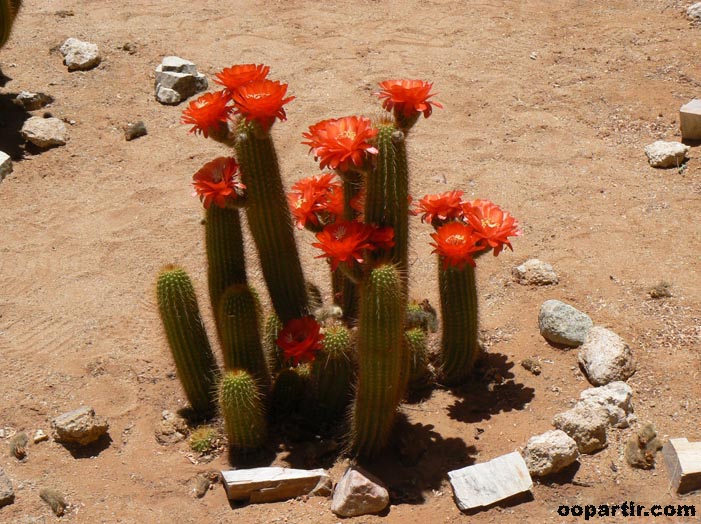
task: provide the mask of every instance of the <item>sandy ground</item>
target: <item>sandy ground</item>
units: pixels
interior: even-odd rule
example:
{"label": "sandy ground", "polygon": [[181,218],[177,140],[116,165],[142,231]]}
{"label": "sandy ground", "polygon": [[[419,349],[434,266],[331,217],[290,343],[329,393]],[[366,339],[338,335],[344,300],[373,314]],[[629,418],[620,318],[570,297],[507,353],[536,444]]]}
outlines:
{"label": "sandy ground", "polygon": [[[431,79],[445,108],[419,124],[409,143],[414,196],[460,188],[469,196],[492,199],[520,219],[525,235],[514,242],[515,252],[481,259],[478,271],[482,327],[489,351],[484,375],[463,391],[438,390],[419,403],[402,406],[404,432],[428,447],[419,464],[404,467],[392,451],[370,466],[390,487],[393,506],[383,515],[356,519],[361,523],[494,522],[579,522],[556,515],[559,504],[612,504],[631,499],[641,504],[693,503],[701,515],[701,495],[680,498],[670,492],[662,457],[653,471],[632,470],[624,461],[621,449],[633,429],[610,432],[609,446],[562,479],[535,484],[532,501],[465,517],[454,505],[446,471],[519,449],[531,435],[549,430],[553,415],[568,408],[588,384],[576,364],[576,352],[550,347],[538,333],[537,316],[541,302],[554,297],[572,304],[624,337],[632,347],[640,369],[630,380],[639,422],[652,421],[662,436],[701,440],[701,285],[700,270],[701,156],[696,146],[685,169],[655,170],[648,166],[642,147],[657,139],[679,140],[678,107],[701,94],[701,31],[682,14],[687,3],[665,0],[588,2],[576,1],[354,1],[348,2],[183,0],[134,2],[55,0],[26,3],[8,45],[0,51],[0,148],[15,158],[15,172],[0,184],[0,421],[7,432],[45,430],[56,415],[86,404],[110,420],[110,441],[87,454],[75,454],[53,441],[30,446],[24,463],[1,452],[0,465],[15,482],[16,503],[0,510],[3,524],[57,521],[37,495],[42,486],[64,491],[72,507],[62,521],[93,523],[239,522],[336,523],[329,501],[319,498],[232,509],[219,486],[201,500],[192,496],[192,480],[198,472],[227,466],[226,452],[207,463],[193,463],[187,442],[162,447],[153,437],[163,409],[176,410],[185,404],[155,309],[154,279],[165,263],[182,264],[193,276],[208,323],[201,206],[190,195],[189,178],[201,165],[223,152],[219,145],[188,134],[179,121],[182,107],[164,107],[154,100],[154,68],[166,54],[189,58],[208,76],[235,63],[266,63],[296,98],[274,132],[287,184],[317,172],[300,133],[322,118],[377,113],[376,82],[392,77]],[[43,152],[24,148],[17,132],[28,115],[10,102],[21,90],[48,92],[56,101],[44,110],[70,122],[68,145]],[[411,250],[411,295],[437,303],[434,258],[430,255],[429,228],[416,222]],[[71,35],[100,45],[103,63],[93,71],[68,73],[55,48]],[[534,256],[552,263],[562,278],[558,286],[535,289],[513,283],[511,267]],[[328,289],[328,274],[309,246],[312,237],[304,231],[298,235],[307,275]],[[269,463],[304,465],[305,443],[279,450]],[[121,126],[144,119],[149,135],[126,143]],[[672,297],[653,301],[647,291],[662,280],[671,283]],[[518,364],[533,355],[543,359],[543,374],[535,377]],[[322,461],[338,480],[347,462],[333,456]],[[654,522],[694,522],[661,517]],[[121,48],[133,43],[133,55]]]}

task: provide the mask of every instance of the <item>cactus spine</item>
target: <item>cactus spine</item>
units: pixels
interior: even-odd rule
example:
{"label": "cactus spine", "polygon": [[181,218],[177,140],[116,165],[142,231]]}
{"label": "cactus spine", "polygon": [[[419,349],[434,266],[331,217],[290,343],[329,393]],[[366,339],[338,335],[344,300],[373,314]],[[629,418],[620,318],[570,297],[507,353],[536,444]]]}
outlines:
{"label": "cactus spine", "polygon": [[335,420],[344,413],[350,399],[353,378],[352,347],[351,335],[348,329],[342,325],[336,325],[326,329],[322,343],[323,349],[317,356],[312,365],[312,374],[316,390],[318,415],[323,420]]}
{"label": "cactus spine", "polygon": [[448,385],[458,385],[466,380],[469,376],[480,351],[478,339],[478,303],[476,287],[475,271],[472,266],[466,265],[463,269],[449,268],[443,269],[439,262],[439,288],[441,304],[442,334],[441,370],[444,383]]}
{"label": "cactus spine", "polygon": [[240,218],[238,209],[232,208],[221,208],[216,205],[211,205],[206,212],[206,247],[208,267],[208,277],[209,291],[213,312],[217,315],[221,296],[228,287],[234,284],[246,284],[246,271]]}
{"label": "cactus spine", "polygon": [[222,378],[219,388],[219,405],[224,418],[224,423],[230,446],[240,450],[249,450],[256,449],[262,446],[267,434],[267,428],[262,401],[256,381],[251,374],[243,370],[238,369],[226,372]]}
{"label": "cactus spine", "polygon": [[304,277],[294,237],[291,217],[281,179],[277,157],[271,137],[252,124],[241,121],[236,144],[236,153],[240,166],[242,181],[246,186],[248,200],[246,210],[250,229],[257,248],[263,273],[273,305],[280,319],[284,323],[295,318],[300,318],[308,314],[307,296]]}
{"label": "cactus spine", "polygon": [[362,284],[361,292],[357,341],[359,372],[352,416],[352,447],[357,453],[369,456],[378,453],[387,442],[394,420],[397,407],[403,394],[404,374],[408,367],[407,347],[403,340],[403,330],[405,307],[401,289],[401,281],[398,270],[391,264],[385,264],[372,269]]}
{"label": "cactus spine", "polygon": [[211,416],[215,410],[215,393],[218,370],[200,314],[194,289],[188,276],[183,269],[171,265],[162,270],[157,281],[157,298],[160,314],[175,363],[178,375],[189,402],[195,412],[203,417]]}
{"label": "cactus spine", "polygon": [[257,298],[249,286],[242,284],[237,284],[228,288],[221,298],[218,316],[221,324],[221,339],[225,370],[240,369],[247,371],[262,385],[270,385],[270,379],[266,359],[261,342],[259,323],[259,307]]}

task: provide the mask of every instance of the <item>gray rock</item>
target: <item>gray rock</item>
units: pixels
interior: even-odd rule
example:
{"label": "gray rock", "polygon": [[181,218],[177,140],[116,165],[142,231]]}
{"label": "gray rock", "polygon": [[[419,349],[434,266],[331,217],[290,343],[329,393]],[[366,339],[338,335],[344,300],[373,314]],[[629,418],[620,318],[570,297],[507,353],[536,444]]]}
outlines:
{"label": "gray rock", "polygon": [[130,141],[143,136],[147,135],[147,130],[143,121],[137,121],[139,122],[131,123],[127,124],[124,128],[125,140]]}
{"label": "gray rock", "polygon": [[157,101],[163,104],[168,105],[176,105],[180,103],[183,99],[180,94],[172,89],[161,87],[163,86],[156,86],[156,97]]}
{"label": "gray rock", "polygon": [[606,447],[607,441],[606,431],[609,423],[607,411],[602,406],[592,403],[580,402],[573,408],[554,417],[553,425],[566,433],[576,441],[579,453],[590,454]]}
{"label": "gray rock", "polygon": [[[208,87],[208,82],[205,76],[197,71],[194,63],[175,56],[167,56],[156,68],[155,87],[156,97],[159,102],[170,105],[175,104],[190,97],[196,93],[206,90]],[[174,96],[174,91],[179,96]]]}
{"label": "gray rock", "polygon": [[[680,127],[683,139],[696,140],[701,140],[701,99],[694,99],[680,108]],[[701,19],[701,7],[699,7],[699,19]],[[697,5],[701,6],[701,2]]]}
{"label": "gray rock", "polygon": [[540,332],[543,337],[550,342],[576,348],[585,342],[588,332],[592,328],[593,323],[589,316],[573,307],[558,300],[547,300],[541,307],[538,317]]}
{"label": "gray rock", "polygon": [[54,437],[56,441],[64,443],[75,443],[81,445],[87,445],[97,440],[108,431],[109,425],[105,419],[96,416],[94,410],[87,405],[76,410],[61,415],[57,417],[52,421],[51,425],[54,432]]}
{"label": "gray rock", "polygon": [[477,464],[453,471],[448,472],[456,503],[461,510],[471,510],[485,507],[530,491],[533,485],[527,466],[522,456],[517,452],[513,452],[483,463]]}
{"label": "gray rock", "polygon": [[162,419],[155,429],[155,437],[158,443],[162,445],[170,445],[184,440],[188,431],[187,423],[185,419],[165,409],[162,413]]}
{"label": "gray rock", "polygon": [[68,139],[68,134],[67,129],[63,121],[57,118],[29,117],[22,126],[21,133],[24,138],[33,144],[42,149],[51,147],[65,145]]}
{"label": "gray rock", "polygon": [[633,390],[629,385],[622,381],[616,381],[600,387],[586,389],[580,393],[580,399],[585,402],[592,402],[600,405],[604,407],[608,415],[610,425],[617,428],[628,428],[630,424],[636,420],[633,410],[632,402]]}
{"label": "gray rock", "polygon": [[15,498],[14,490],[12,484],[11,480],[6,475],[2,468],[0,468],[0,508],[13,503]]}
{"label": "gray rock", "polygon": [[324,469],[306,470],[277,467],[261,467],[259,468],[221,471],[221,477],[227,496],[231,500],[248,500],[251,504],[259,503],[274,502],[309,494],[315,490],[320,484],[328,482],[329,476]]}
{"label": "gray rock", "polygon": [[89,42],[85,42],[74,38],[68,38],[59,49],[64,58],[64,63],[67,67],[69,71],[82,70],[88,70],[96,66],[100,63],[101,59],[97,45]]}
{"label": "gray rock", "polygon": [[695,20],[701,20],[701,2],[696,2],[698,3],[693,4],[687,8],[687,15],[690,19]]}
{"label": "gray rock", "polygon": [[575,462],[579,455],[577,444],[574,439],[561,430],[552,430],[545,433],[531,437],[522,453],[530,474],[534,476],[543,476],[560,471]]}
{"label": "gray rock", "polygon": [[332,500],[331,510],[337,515],[344,517],[351,517],[382,512],[389,504],[389,492],[376,477],[358,468],[349,468],[337,485]]}
{"label": "gray rock", "polygon": [[585,342],[580,349],[578,355],[578,360],[591,385],[600,386],[616,381],[625,381],[635,373],[636,367],[630,348],[623,339],[613,332],[605,328],[596,326],[590,330]]}
{"label": "gray rock", "polygon": [[13,169],[13,164],[10,156],[0,150],[0,182],[8,175],[12,173]]}
{"label": "gray rock", "polygon": [[551,265],[537,259],[530,259],[522,264],[513,268],[512,273],[518,283],[526,285],[533,285],[540,286],[557,284],[559,280],[557,275]]}
{"label": "gray rock", "polygon": [[197,70],[195,64],[192,62],[176,56],[167,56],[162,59],[160,66],[162,71],[182,73],[193,75],[197,75]]}
{"label": "gray rock", "polygon": [[36,93],[25,91],[21,91],[13,101],[17,105],[23,107],[25,110],[30,111],[40,109],[53,102],[53,97],[50,96],[43,93]]}
{"label": "gray rock", "polygon": [[652,167],[661,168],[678,167],[684,162],[687,157],[690,147],[678,142],[657,141],[646,146],[644,150],[648,158],[649,163]]}

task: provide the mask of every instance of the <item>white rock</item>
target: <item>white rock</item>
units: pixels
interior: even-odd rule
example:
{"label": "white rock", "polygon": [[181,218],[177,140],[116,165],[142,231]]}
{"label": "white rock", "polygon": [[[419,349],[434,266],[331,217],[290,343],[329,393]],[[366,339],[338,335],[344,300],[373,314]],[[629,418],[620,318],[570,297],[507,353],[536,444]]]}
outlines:
{"label": "white rock", "polygon": [[157,101],[163,104],[170,105],[175,105],[181,102],[182,98],[179,93],[173,90],[174,89],[165,88],[161,86],[157,86],[156,91],[156,97]]}
{"label": "white rock", "polygon": [[10,156],[0,150],[0,182],[8,175],[13,172],[13,164]]}
{"label": "white rock", "polygon": [[15,98],[13,102],[28,111],[31,111],[39,109],[54,101],[52,97],[43,93],[36,93],[25,91],[21,91]]}
{"label": "white rock", "polygon": [[678,142],[658,141],[646,146],[644,150],[652,167],[660,168],[679,167],[687,157],[690,147]]}
{"label": "white rock", "polygon": [[88,406],[84,406],[73,411],[65,413],[55,418],[51,423],[54,434],[55,441],[71,444],[74,443],[81,445],[87,445],[96,441],[107,432],[109,425],[104,418],[96,416],[94,410]]}
{"label": "white rock", "polygon": [[260,503],[280,501],[308,494],[316,489],[318,485],[328,483],[330,478],[327,472],[322,469],[306,470],[276,467],[262,467],[258,468],[221,471],[222,481],[228,498],[232,500],[247,500],[251,503]]}
{"label": "white rock", "polygon": [[580,393],[580,400],[587,402],[592,402],[603,406],[607,411],[610,425],[617,428],[628,428],[636,419],[633,410],[632,402],[633,390],[629,385],[622,381],[616,381],[600,387],[586,389]]}
{"label": "white rock", "polygon": [[558,276],[551,265],[538,259],[530,259],[522,264],[513,268],[512,273],[515,278],[520,284],[531,285],[538,285],[538,286],[558,284]]}
{"label": "white rock", "polygon": [[196,75],[197,71],[195,64],[192,62],[176,56],[167,56],[162,59],[161,66],[161,71],[166,71]]}
{"label": "white rock", "polygon": [[208,83],[205,75],[197,72],[195,64],[187,60],[174,56],[168,56],[163,59],[162,63],[156,67],[155,84],[156,99],[163,104],[176,104],[190,97],[196,93],[208,89]]}
{"label": "white rock", "polygon": [[[701,99],[694,99],[680,108],[680,127],[683,139],[701,140]],[[699,17],[701,20],[701,7],[699,7],[700,12]],[[697,5],[701,6],[701,2]]]}
{"label": "white rock", "polygon": [[590,317],[584,313],[569,305],[557,300],[548,300],[542,304],[538,317],[540,332],[542,336],[552,343],[573,347],[580,346],[585,340],[589,331],[592,327],[593,323]]}
{"label": "white rock", "polygon": [[597,326],[590,330],[585,342],[579,350],[578,360],[591,384],[595,386],[601,386],[616,381],[625,381],[635,373],[636,367],[630,348],[624,340],[613,332],[605,328]]}
{"label": "white rock", "polygon": [[75,38],[68,38],[59,49],[64,58],[64,63],[68,68],[69,71],[82,70],[88,70],[96,66],[100,63],[101,59],[98,48],[96,44],[79,40]]}
{"label": "white rock", "polygon": [[43,148],[48,148],[54,146],[65,145],[68,139],[68,134],[67,129],[63,121],[57,118],[31,117],[25,121],[21,130],[22,136],[27,140],[38,147]]}
{"label": "white rock", "polygon": [[39,429],[35,432],[35,434],[33,438],[33,442],[36,444],[45,441],[49,439],[48,435],[43,431],[43,430]]}
{"label": "white rock", "polygon": [[389,504],[389,495],[387,490],[376,477],[358,468],[349,468],[337,485],[332,500],[331,510],[337,515],[344,517],[351,517],[382,512]]}
{"label": "white rock", "polygon": [[545,433],[531,437],[527,443],[522,454],[531,475],[536,476],[543,476],[560,471],[575,462],[579,455],[576,441],[561,430],[552,430]]}
{"label": "white rock", "polygon": [[566,433],[576,441],[579,453],[590,454],[604,448],[607,442],[606,431],[609,423],[608,414],[602,406],[587,402],[580,402],[573,408],[554,417],[553,425]]}
{"label": "white rock", "polygon": [[456,503],[461,510],[470,510],[489,506],[496,503],[530,491],[533,484],[526,464],[522,456],[517,452],[512,452],[489,461],[448,472]]}
{"label": "white rock", "polygon": [[1,507],[14,503],[15,495],[11,480],[7,476],[4,471],[0,467],[0,509]]}
{"label": "white rock", "polygon": [[662,452],[666,464],[671,486],[679,493],[681,494],[701,489],[701,442],[690,442],[685,438],[672,438],[663,447]]}
{"label": "white rock", "polygon": [[701,2],[696,2],[698,3],[693,4],[687,8],[687,15],[690,19],[695,20],[701,20]]}

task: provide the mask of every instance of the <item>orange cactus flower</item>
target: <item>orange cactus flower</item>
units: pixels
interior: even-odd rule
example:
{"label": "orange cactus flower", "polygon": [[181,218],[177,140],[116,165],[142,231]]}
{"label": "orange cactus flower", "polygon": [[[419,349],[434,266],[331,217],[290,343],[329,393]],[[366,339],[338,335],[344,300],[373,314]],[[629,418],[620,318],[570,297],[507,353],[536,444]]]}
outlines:
{"label": "orange cactus flower", "polygon": [[211,134],[219,131],[223,125],[224,126],[233,107],[229,105],[231,99],[223,91],[206,93],[189,103],[187,107],[183,112],[181,123],[186,124],[192,124],[191,133],[200,133],[206,138]]}
{"label": "orange cactus flower", "polygon": [[266,131],[270,129],[276,118],[282,120],[286,120],[286,113],[283,106],[293,100],[295,96],[285,97],[288,85],[265,79],[258,79],[240,86],[232,95],[236,114],[241,114],[248,122],[255,121]]}
{"label": "orange cactus flower", "polygon": [[293,185],[292,190],[288,195],[288,200],[292,213],[295,218],[297,227],[301,229],[309,226],[312,230],[315,226],[319,227],[332,222],[343,213],[343,191],[341,183],[333,182],[335,175],[330,173],[303,179]]}
{"label": "orange cactus flower", "polygon": [[212,203],[224,209],[229,202],[238,198],[240,193],[247,187],[239,181],[239,167],[235,159],[230,157],[219,157],[209,162],[194,174],[193,179],[193,185],[195,189],[193,196],[198,196],[207,210]]}
{"label": "orange cactus flower", "polygon": [[313,317],[310,316],[288,321],[280,332],[275,344],[282,349],[286,360],[292,360],[295,366],[302,362],[310,362],[314,360],[318,351],[322,349],[321,342],[325,336],[320,333],[320,326]]}
{"label": "orange cactus flower", "polygon": [[439,194],[427,195],[422,198],[418,203],[416,207],[417,214],[422,213],[422,222],[429,223],[437,227],[447,221],[459,218],[462,214],[462,206],[461,201],[463,194],[459,189]]}
{"label": "orange cactus flower", "polygon": [[374,226],[353,221],[337,221],[327,226],[320,232],[315,235],[320,242],[311,244],[325,252],[316,258],[329,258],[334,272],[341,262],[350,265],[354,262],[364,263],[364,250],[372,251],[393,246],[393,228],[378,228]]}
{"label": "orange cactus flower", "polygon": [[515,218],[495,204],[487,200],[476,200],[463,204],[464,217],[473,229],[477,237],[481,239],[485,249],[489,248],[493,248],[495,257],[499,254],[505,245],[513,250],[508,237],[515,236],[520,236],[522,233]]}
{"label": "orange cactus flower", "polygon": [[322,170],[328,167],[346,172],[351,166],[362,167],[368,154],[377,154],[378,150],[369,142],[377,135],[377,129],[373,128],[369,118],[354,116],[349,116],[341,118],[324,120],[310,127],[308,133],[303,133],[303,137],[307,139],[303,144],[310,146],[310,150],[319,161]]}
{"label": "orange cactus flower", "polygon": [[432,252],[437,254],[442,258],[443,269],[450,267],[455,267],[458,269],[463,269],[467,263],[474,267],[476,264],[471,254],[484,250],[484,247],[479,243],[480,237],[476,236],[471,227],[461,222],[449,222],[437,228],[436,232],[432,233],[431,236],[436,243],[429,244],[435,248]]}
{"label": "orange cactus flower", "polygon": [[270,70],[269,66],[253,64],[242,64],[223,69],[220,73],[217,73],[215,82],[225,87],[228,93],[233,93],[241,86],[256,80],[262,80],[266,78]]}
{"label": "orange cactus flower", "polygon": [[427,118],[431,115],[433,106],[440,108],[444,107],[440,103],[428,100],[436,94],[429,93],[434,84],[420,80],[413,80],[401,79],[399,80],[390,80],[384,81],[379,84],[382,90],[377,95],[382,101],[383,108],[388,111],[393,111],[397,114],[407,118],[423,113],[424,117]]}

